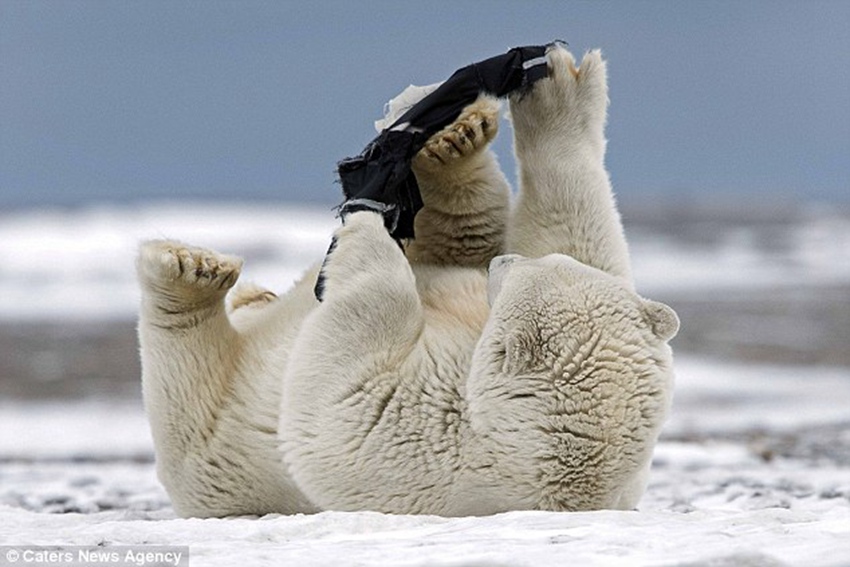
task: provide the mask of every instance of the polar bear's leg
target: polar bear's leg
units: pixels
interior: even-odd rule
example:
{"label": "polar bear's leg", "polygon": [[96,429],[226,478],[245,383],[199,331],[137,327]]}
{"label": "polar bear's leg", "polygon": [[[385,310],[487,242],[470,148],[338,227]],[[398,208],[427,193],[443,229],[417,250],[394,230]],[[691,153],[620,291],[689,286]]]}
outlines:
{"label": "polar bear's leg", "polygon": [[[323,268],[326,280],[323,301],[304,322],[292,351],[284,381],[279,431],[285,459],[295,480],[308,497],[320,507],[352,510],[367,507],[389,511],[411,510],[410,504],[400,507],[379,504],[382,497],[388,502],[400,499],[395,486],[389,486],[380,479],[402,473],[385,464],[401,429],[394,404],[403,398],[400,367],[404,365],[420,336],[424,322],[413,273],[400,248],[387,233],[380,215],[368,211],[350,214],[335,236],[336,243]],[[416,404],[410,404],[406,411],[417,413]]]}
{"label": "polar bear's leg", "polygon": [[500,104],[496,99],[484,96],[465,108],[456,121],[430,138],[413,161],[413,167],[421,192],[424,205],[415,218],[415,239],[405,248],[409,262],[474,267],[486,267],[491,259],[502,252],[509,205],[510,188],[494,153],[487,148],[498,132]]}
{"label": "polar bear's leg", "polygon": [[355,333],[369,335],[375,332],[385,333],[385,326],[391,324],[399,314],[398,320],[403,322],[404,316],[419,311],[419,301],[414,279],[409,263],[400,247],[381,226],[380,215],[369,211],[362,211],[351,214],[345,218],[343,226],[335,233],[331,250],[322,268],[325,284],[322,313],[327,316],[340,317],[351,315],[345,323],[346,327],[351,327]]}
{"label": "polar bear's leg", "polygon": [[509,226],[508,251],[530,257],[538,257],[553,253],[567,254],[584,263],[620,277],[631,284],[631,273],[626,242],[604,163],[605,144],[604,129],[608,101],[606,67],[598,50],[586,54],[578,67],[570,53],[558,45],[548,53],[550,72],[549,77],[537,81],[529,92],[513,96],[510,103],[516,156],[519,164],[520,194]]}
{"label": "polar bear's leg", "polygon": [[171,489],[188,481],[189,471],[184,467],[206,451],[207,444],[218,428],[218,417],[231,394],[230,381],[233,377],[241,346],[238,335],[231,325],[225,312],[224,296],[239,276],[242,260],[170,241],[150,241],[141,246],[137,267],[142,290],[142,301],[139,328],[144,398],[155,444],[160,475],[179,512],[204,515],[204,511],[190,507],[191,496]]}

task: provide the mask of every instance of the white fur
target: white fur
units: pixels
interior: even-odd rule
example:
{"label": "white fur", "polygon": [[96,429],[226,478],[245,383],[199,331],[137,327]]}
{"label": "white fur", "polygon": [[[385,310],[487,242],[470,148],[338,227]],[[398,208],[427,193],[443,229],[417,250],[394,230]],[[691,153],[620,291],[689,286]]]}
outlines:
{"label": "white fur", "polygon": [[431,139],[413,164],[426,203],[416,220],[417,239],[402,249],[388,236],[378,215],[366,212],[351,214],[336,235],[338,244],[324,266],[325,300],[319,305],[311,295],[317,267],[283,297],[256,287],[243,287],[232,295],[229,314],[223,298],[238,276],[240,260],[173,242],[155,241],[142,246],[138,266],[143,295],[140,324],[144,393],[156,448],[159,475],[180,515],[211,516],[369,509],[395,513],[480,514],[516,509],[576,510],[635,507],[644,489],[652,449],[669,404],[673,360],[667,343],[679,326],[671,308],[639,297],[633,291],[627,249],[603,161],[607,90],[604,64],[598,52],[588,53],[577,69],[571,55],[559,47],[550,51],[550,76],[510,102],[522,191],[510,215],[507,184],[487,146],[495,133],[498,104],[484,97],[464,111],[458,121]]}
{"label": "white fur", "polygon": [[509,214],[510,186],[500,168],[495,154],[487,148],[497,134],[500,105],[497,100],[484,96],[465,108],[456,121],[430,138],[412,163],[423,201],[423,206],[414,219],[416,238],[407,244],[405,252],[411,264],[448,265],[486,268],[492,258],[504,251],[506,228]]}

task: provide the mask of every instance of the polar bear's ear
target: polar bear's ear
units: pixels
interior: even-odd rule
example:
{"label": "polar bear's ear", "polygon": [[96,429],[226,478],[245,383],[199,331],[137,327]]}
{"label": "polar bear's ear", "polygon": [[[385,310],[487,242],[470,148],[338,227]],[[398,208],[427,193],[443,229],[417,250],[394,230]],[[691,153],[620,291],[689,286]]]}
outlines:
{"label": "polar bear's ear", "polygon": [[667,341],[673,338],[678,332],[680,323],[677,315],[673,309],[665,304],[659,302],[648,300],[643,300],[642,308],[645,317],[652,329],[654,334],[663,341]]}
{"label": "polar bear's ear", "polygon": [[501,290],[503,280],[508,271],[508,268],[517,260],[522,259],[522,256],[514,254],[507,254],[498,256],[492,259],[489,266],[488,285],[488,303],[492,307],[496,297]]}

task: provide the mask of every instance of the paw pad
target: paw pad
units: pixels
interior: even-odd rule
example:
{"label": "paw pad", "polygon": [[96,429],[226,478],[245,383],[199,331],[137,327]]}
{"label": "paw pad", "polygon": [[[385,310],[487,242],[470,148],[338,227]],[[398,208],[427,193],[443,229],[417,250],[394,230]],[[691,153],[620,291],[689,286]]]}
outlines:
{"label": "paw pad", "polygon": [[439,167],[458,162],[484,149],[494,138],[498,129],[498,121],[499,103],[493,99],[483,98],[465,108],[456,121],[431,137],[417,156],[417,164],[421,167]]}
{"label": "paw pad", "polygon": [[225,291],[235,284],[241,270],[242,260],[232,256],[222,255],[206,249],[189,247],[173,241],[153,241],[143,244],[139,259],[139,270],[141,275],[150,282],[162,285]]}

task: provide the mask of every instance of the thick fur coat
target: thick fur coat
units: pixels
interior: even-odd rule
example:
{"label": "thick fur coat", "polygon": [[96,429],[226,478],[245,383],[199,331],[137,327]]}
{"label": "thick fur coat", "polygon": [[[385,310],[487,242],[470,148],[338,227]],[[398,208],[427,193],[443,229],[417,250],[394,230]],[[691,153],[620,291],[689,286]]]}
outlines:
{"label": "thick fur coat", "polygon": [[644,490],[652,450],[669,405],[672,383],[672,356],[668,343],[679,323],[670,307],[638,297],[634,291],[626,243],[604,165],[607,92],[605,65],[598,52],[589,52],[578,67],[569,52],[558,46],[549,52],[550,76],[510,101],[516,155],[520,168],[520,194],[511,209],[509,187],[488,145],[497,132],[499,104],[484,97],[466,109],[456,122],[432,138],[413,163],[425,205],[416,218],[417,239],[400,248],[388,235],[378,214],[352,213],[336,234],[337,245],[324,264],[325,300],[319,304],[311,294],[318,266],[283,297],[255,286],[241,286],[225,297],[239,276],[240,259],[166,240],[144,243],[137,264],[143,295],[139,328],[145,401],[156,449],[158,472],[179,514],[187,516],[312,512],[326,509],[464,515],[521,509],[576,510],[635,507]]}

